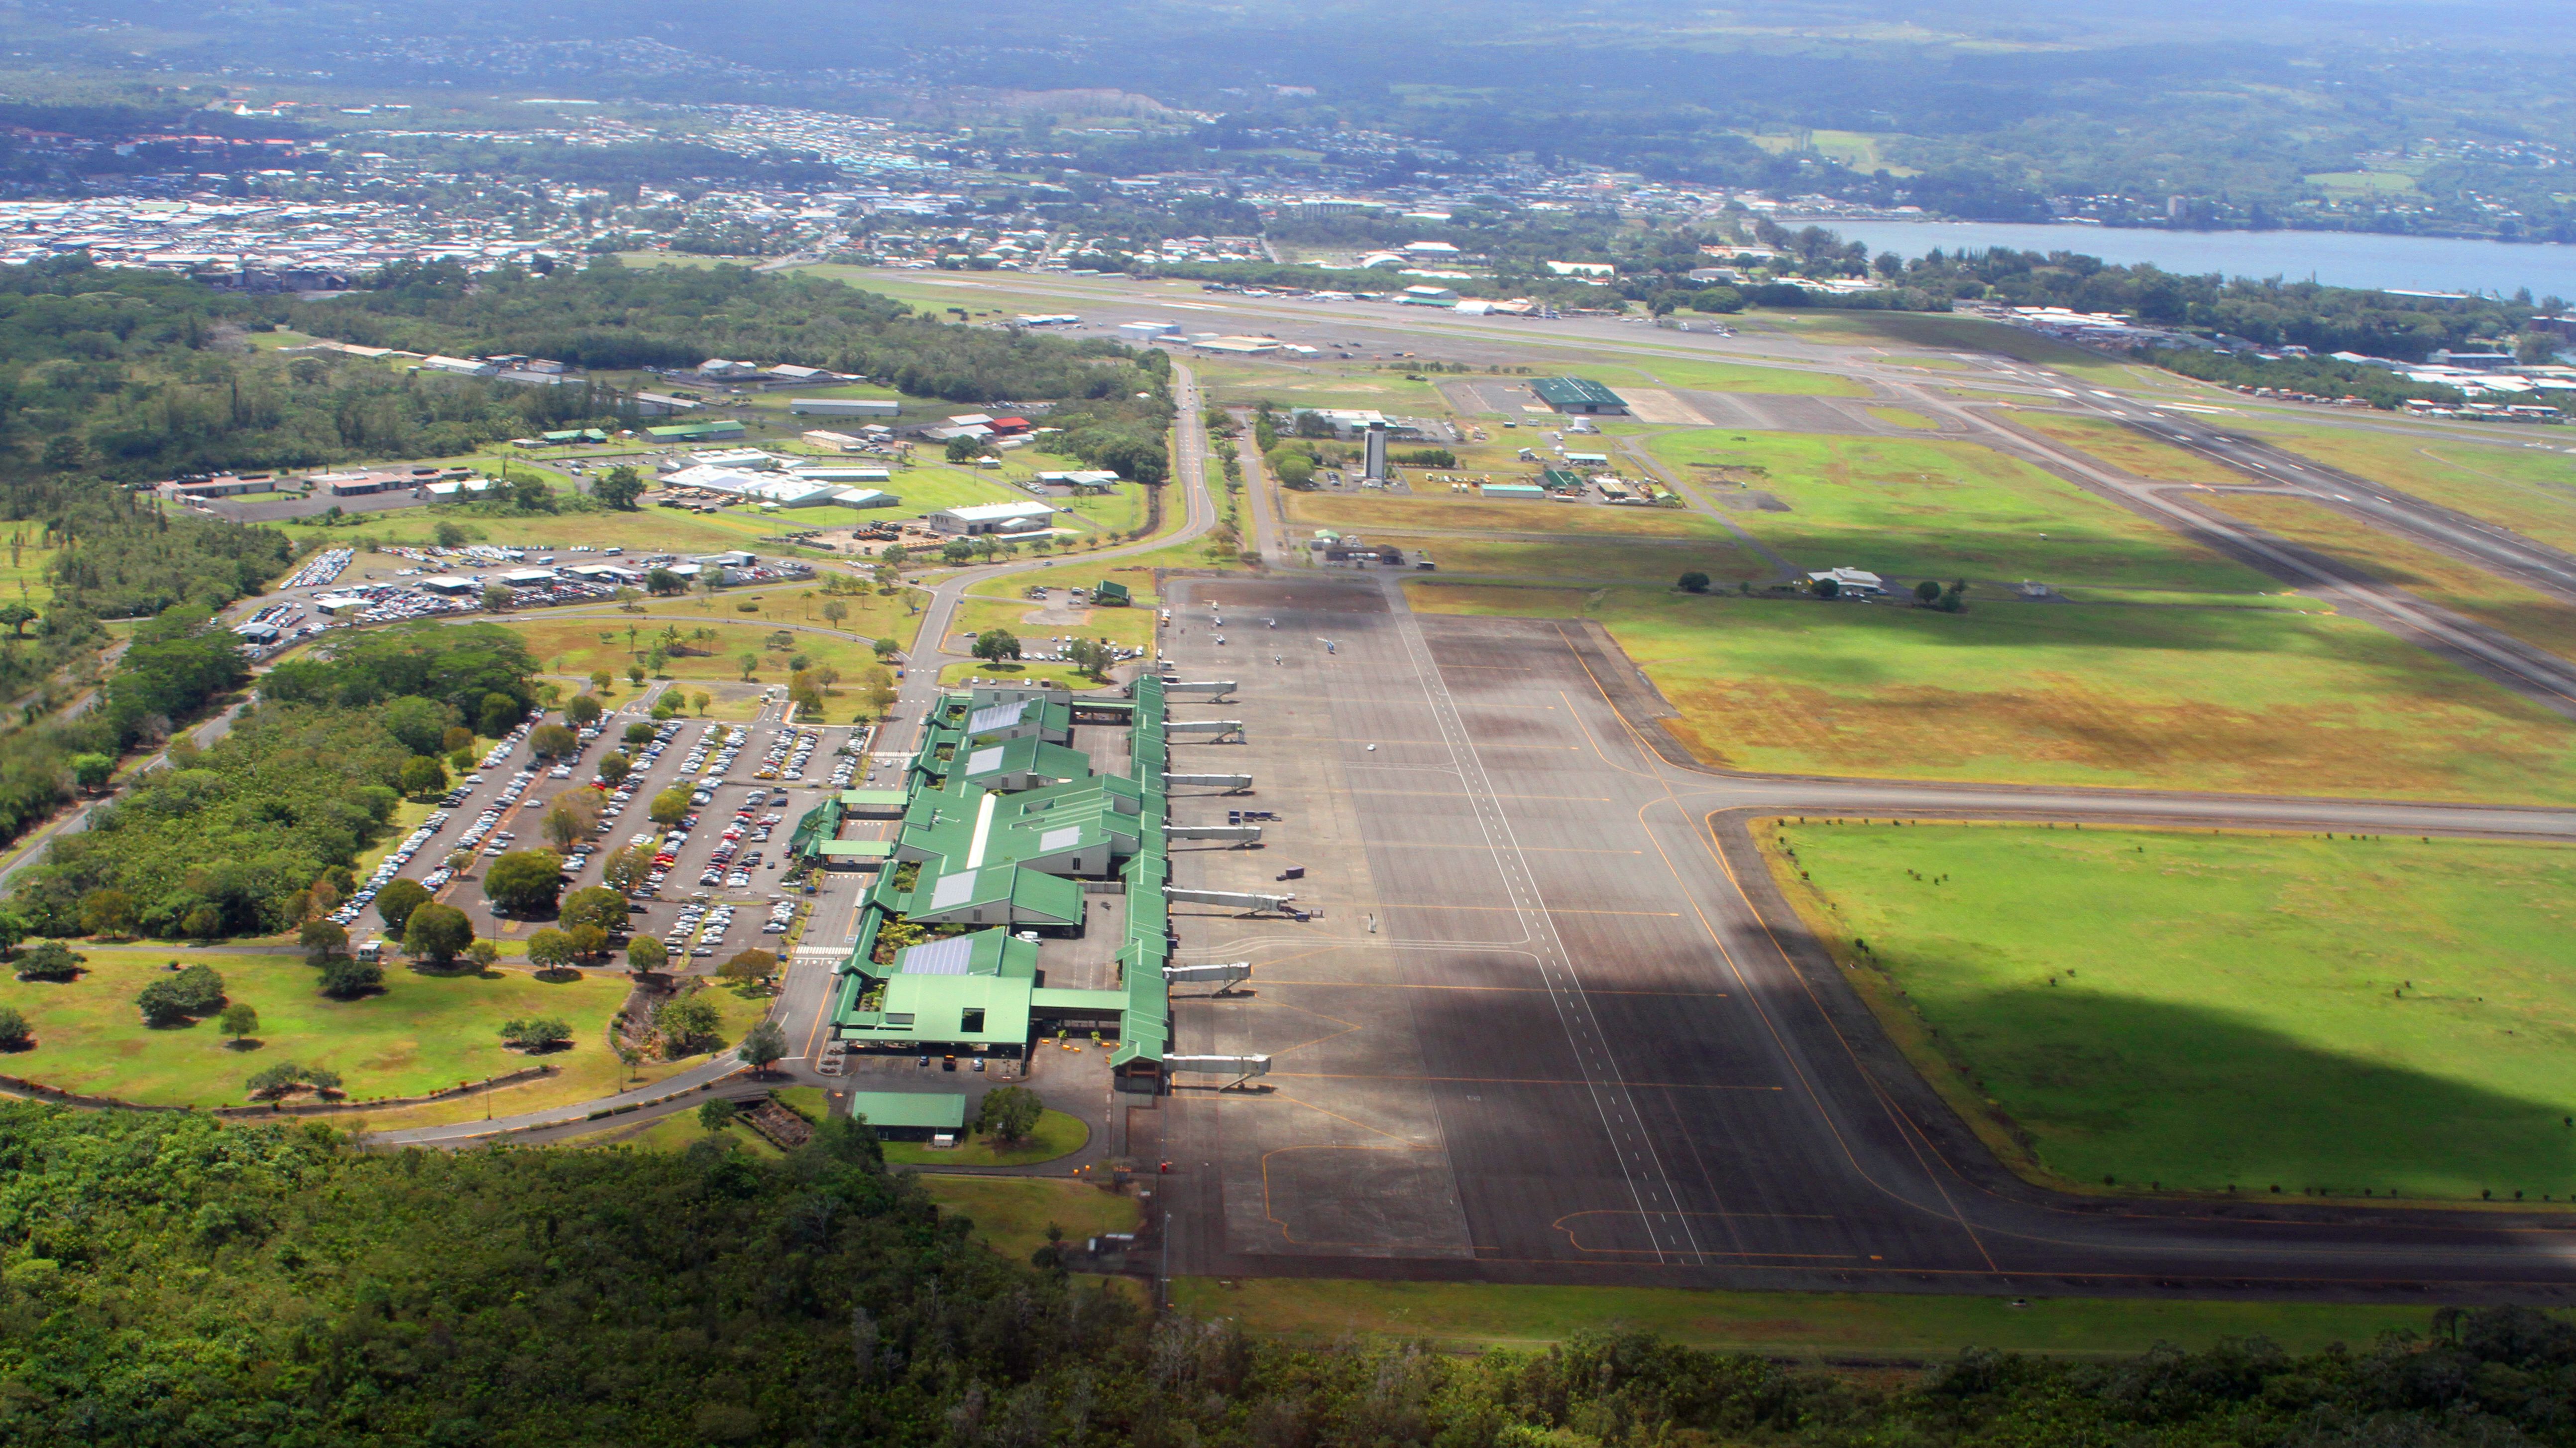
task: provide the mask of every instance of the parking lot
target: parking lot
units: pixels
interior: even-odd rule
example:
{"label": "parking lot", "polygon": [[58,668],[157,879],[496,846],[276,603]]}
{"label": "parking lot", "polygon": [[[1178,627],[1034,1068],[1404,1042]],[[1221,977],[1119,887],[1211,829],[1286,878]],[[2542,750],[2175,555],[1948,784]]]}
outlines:
{"label": "parking lot", "polygon": [[[572,790],[600,796],[600,827],[572,847],[566,862],[566,890],[601,885],[604,858],[631,843],[655,845],[657,878],[637,893],[629,931],[661,937],[672,956],[671,970],[708,969],[742,949],[779,949],[798,899],[785,884],[786,847],[796,820],[832,791],[865,779],[865,761],[838,752],[856,733],[849,726],[785,728],[775,702],[746,724],[676,718],[655,726],[647,693],[584,730],[580,754],[567,762],[538,759],[527,746],[528,725],[496,744],[421,830],[398,844],[385,863],[395,868],[361,883],[363,900],[345,917],[354,938],[365,942],[384,932],[370,905],[374,889],[397,874],[420,880],[441,901],[466,911],[479,937],[510,943],[548,923],[497,917],[479,888],[480,870],[509,849],[552,848],[539,826],[555,798]],[[635,770],[613,790],[595,784],[598,762],[638,722],[654,729],[653,738],[632,750]],[[682,783],[692,788],[693,812],[667,832],[648,819],[654,795]],[[470,853],[462,874],[445,862],[459,849]]]}

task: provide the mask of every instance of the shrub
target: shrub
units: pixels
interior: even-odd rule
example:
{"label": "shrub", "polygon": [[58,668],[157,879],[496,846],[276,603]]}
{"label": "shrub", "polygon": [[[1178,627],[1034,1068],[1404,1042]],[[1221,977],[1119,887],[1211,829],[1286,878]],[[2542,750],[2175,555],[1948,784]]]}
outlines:
{"label": "shrub", "polygon": [[326,1068],[308,1067],[292,1062],[280,1062],[252,1075],[246,1081],[249,1095],[256,1098],[281,1096],[299,1084],[309,1085],[320,1091],[334,1091],[341,1085],[342,1079],[339,1074]]}
{"label": "shrub", "polygon": [[21,961],[18,973],[19,979],[33,981],[70,981],[76,979],[86,961],[86,956],[73,951],[60,940],[44,940],[27,951]]}
{"label": "shrub", "polygon": [[326,996],[338,999],[350,999],[380,988],[383,978],[383,969],[380,964],[343,956],[333,958],[324,964],[320,977],[320,992]]}
{"label": "shrub", "polygon": [[534,1053],[551,1050],[570,1044],[575,1034],[568,1022],[554,1018],[540,1018],[524,1020],[514,1018],[504,1023],[498,1030],[504,1044]]}
{"label": "shrub", "polygon": [[151,982],[137,996],[136,1003],[149,1023],[158,1026],[167,1026],[210,1014],[221,1008],[224,1002],[224,986],[221,976],[209,966],[198,964],[186,968],[166,978]]}
{"label": "shrub", "polygon": [[0,1051],[16,1051],[25,1049],[33,1044],[32,1027],[24,1015],[14,1007],[0,1005]]}

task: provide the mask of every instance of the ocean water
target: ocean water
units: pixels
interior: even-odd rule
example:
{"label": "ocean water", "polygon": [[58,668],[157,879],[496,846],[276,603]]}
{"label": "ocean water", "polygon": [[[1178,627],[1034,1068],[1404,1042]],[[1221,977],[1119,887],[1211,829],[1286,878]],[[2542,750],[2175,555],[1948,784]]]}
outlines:
{"label": "ocean water", "polygon": [[1818,223],[1877,252],[1890,251],[1912,259],[1936,248],[1951,251],[2006,247],[2027,251],[2072,251],[2123,264],[2150,263],[2171,272],[2307,280],[2342,286],[2450,292],[2491,292],[2507,296],[2525,286],[2537,297],[2576,298],[2576,246],[2319,231],[2179,231],[2058,224],[1999,224],[1956,222],[1831,222]]}

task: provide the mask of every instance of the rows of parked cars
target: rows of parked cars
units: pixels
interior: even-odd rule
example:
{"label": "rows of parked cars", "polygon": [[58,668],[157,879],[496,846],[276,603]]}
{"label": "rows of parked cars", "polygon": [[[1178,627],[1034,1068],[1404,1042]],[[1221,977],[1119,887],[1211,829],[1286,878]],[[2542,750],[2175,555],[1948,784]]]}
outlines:
{"label": "rows of parked cars", "polygon": [[451,817],[447,810],[442,809],[433,812],[411,833],[381,860],[369,879],[361,884],[349,900],[333,911],[327,918],[344,927],[356,921],[380,891],[440,832]]}
{"label": "rows of parked cars", "polygon": [[794,779],[802,777],[804,769],[819,741],[819,732],[812,730],[793,727],[782,729],[764,756],[763,762],[754,772],[754,778],[762,780]]}
{"label": "rows of parked cars", "polygon": [[315,555],[279,585],[282,590],[326,585],[337,579],[354,558],[354,550],[346,547],[331,547]]}

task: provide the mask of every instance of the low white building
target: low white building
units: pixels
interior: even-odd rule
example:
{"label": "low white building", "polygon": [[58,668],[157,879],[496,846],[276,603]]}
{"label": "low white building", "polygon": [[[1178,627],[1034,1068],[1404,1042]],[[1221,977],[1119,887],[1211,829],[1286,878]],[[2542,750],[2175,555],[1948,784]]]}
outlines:
{"label": "low white building", "polygon": [[423,358],[418,365],[419,369],[472,377],[491,377],[501,370],[496,364],[484,360],[431,355]]}
{"label": "low white building", "polygon": [[934,530],[971,536],[993,533],[1015,533],[1037,531],[1050,527],[1055,509],[1047,503],[1030,501],[957,506],[932,513],[927,520]]}
{"label": "low white building", "polygon": [[1808,576],[1811,586],[1829,581],[1835,584],[1837,596],[1874,597],[1886,593],[1884,580],[1873,572],[1848,566],[1811,572]]}
{"label": "low white building", "polygon": [[895,399],[863,399],[803,398],[790,398],[789,407],[791,414],[825,416],[894,417],[901,412],[901,402]]}
{"label": "low white building", "polygon": [[827,430],[813,430],[801,434],[801,440],[810,446],[846,453],[863,451],[868,445],[864,438],[850,434]]}

